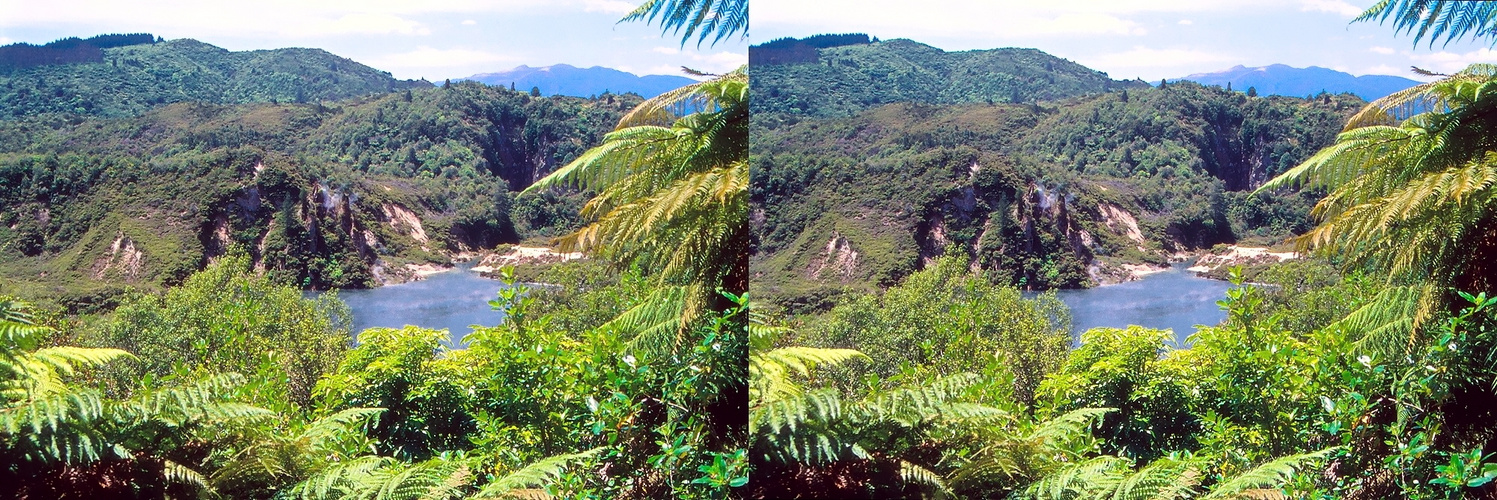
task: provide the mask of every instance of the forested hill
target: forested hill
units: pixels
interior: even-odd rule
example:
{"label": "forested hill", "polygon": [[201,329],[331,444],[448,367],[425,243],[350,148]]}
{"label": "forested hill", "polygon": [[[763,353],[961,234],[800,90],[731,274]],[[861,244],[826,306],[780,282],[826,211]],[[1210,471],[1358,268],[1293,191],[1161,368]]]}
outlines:
{"label": "forested hill", "polygon": [[446,88],[413,89],[340,102],[304,104],[169,104],[135,117],[83,119],[58,114],[0,121],[0,279],[9,294],[54,300],[76,311],[105,306],[126,287],[150,288],[179,281],[215,256],[240,248],[259,270],[308,288],[373,286],[410,275],[408,264],[447,263],[451,255],[574,228],[580,195],[561,193],[516,197],[518,191],[599,142],[626,110],[641,102],[638,96],[603,95],[596,99],[532,97],[527,93],[465,81]]}
{"label": "forested hill", "polygon": [[[1287,192],[1250,198],[1246,192],[1331,143],[1346,118],[1365,103],[1349,93],[1311,98],[1257,97],[1183,81],[1160,88],[1134,88],[1052,102],[1025,104],[891,104],[848,117],[786,119],[784,115],[754,115],[751,150],[754,172],[752,220],[758,240],[751,261],[756,295],[795,309],[817,309],[845,290],[892,285],[945,252],[957,251],[996,282],[1029,288],[1082,287],[1124,276],[1124,264],[1163,264],[1172,254],[1250,238],[1268,243],[1309,227],[1308,209],[1315,196]],[[778,89],[757,79],[758,92],[766,95]]]}
{"label": "forested hill", "polygon": [[387,73],[319,49],[293,48],[233,52],[189,38],[158,42],[144,40],[151,35],[119,37],[122,41],[101,37],[82,40],[69,39],[42,46],[11,45],[0,49],[7,63],[0,65],[0,120],[46,113],[65,113],[106,116],[134,116],[161,105],[179,102],[200,102],[222,104],[312,102],[343,99],[410,88],[431,87],[426,81],[397,80]]}
{"label": "forested hill", "polygon": [[[950,52],[906,39],[873,41],[864,36],[858,41],[855,35],[839,35],[823,40],[817,37],[805,40],[781,39],[750,48],[750,73],[756,87],[765,90],[753,102],[753,113],[779,113],[817,117],[846,116],[885,104],[901,102],[940,104],[984,103],[1019,103],[1051,100],[1148,86],[1141,81],[1115,81],[1103,73],[1035,49],[1011,48]],[[825,43],[795,43],[812,41]]]}

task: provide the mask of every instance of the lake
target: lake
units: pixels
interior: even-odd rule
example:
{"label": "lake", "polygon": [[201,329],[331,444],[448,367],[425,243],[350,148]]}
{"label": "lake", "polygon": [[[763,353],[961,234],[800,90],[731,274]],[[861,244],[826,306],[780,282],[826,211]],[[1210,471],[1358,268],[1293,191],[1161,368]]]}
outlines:
{"label": "lake", "polygon": [[424,280],[369,289],[339,290],[338,295],[351,309],[353,333],[372,327],[385,327],[398,328],[411,325],[434,329],[447,329],[451,334],[447,345],[460,346],[460,339],[472,331],[469,325],[495,326],[502,320],[503,314],[492,309],[488,302],[497,298],[496,293],[503,285],[500,281],[484,278],[469,269],[475,264],[469,261],[450,271],[430,275]]}
{"label": "lake", "polygon": [[1226,282],[1202,278],[1185,269],[1189,263],[1176,263],[1168,270],[1144,276],[1141,280],[1086,289],[1056,291],[1059,297],[1071,310],[1074,335],[1095,327],[1122,327],[1137,325],[1160,329],[1173,329],[1180,347],[1188,345],[1184,339],[1195,332],[1195,325],[1214,325],[1225,319],[1226,313],[1215,303],[1225,298],[1225,293],[1232,285]]}
{"label": "lake", "polygon": [[[1057,291],[1058,297],[1071,309],[1074,335],[1094,327],[1124,327],[1133,324],[1154,328],[1174,330],[1179,346],[1186,346],[1185,338],[1195,332],[1195,325],[1215,325],[1226,317],[1216,302],[1224,298],[1231,285],[1226,282],[1201,278],[1185,269],[1189,264],[1179,263],[1165,271],[1148,275],[1137,281],[1085,289]],[[461,338],[471,331],[470,324],[492,326],[499,323],[503,315],[488,304],[503,285],[498,281],[485,278],[470,270],[472,262],[463,264],[451,271],[434,274],[420,281],[369,289],[343,290],[338,295],[350,307],[354,333],[372,327],[399,328],[407,324],[436,329],[447,329],[451,334],[448,345],[459,346]]]}

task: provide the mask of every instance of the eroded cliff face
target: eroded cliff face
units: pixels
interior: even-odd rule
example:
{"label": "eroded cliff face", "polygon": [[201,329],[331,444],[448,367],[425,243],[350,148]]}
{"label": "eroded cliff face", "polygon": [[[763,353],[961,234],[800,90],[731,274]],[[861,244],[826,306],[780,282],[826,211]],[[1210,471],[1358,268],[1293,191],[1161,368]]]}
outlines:
{"label": "eroded cliff face", "polygon": [[1084,287],[1133,279],[1168,261],[1167,246],[1145,230],[1142,215],[1103,195],[1107,191],[1094,186],[1047,185],[1041,182],[1000,182],[982,178],[983,163],[977,162],[963,168],[965,174],[928,204],[912,206],[893,199],[885,206],[863,206],[857,210],[828,212],[806,225],[800,236],[787,247],[755,257],[756,288],[765,296],[797,310],[826,308],[830,298],[850,288],[888,286],[944,256],[957,256],[966,260],[971,271],[991,276],[996,281],[1028,289]]}
{"label": "eroded cliff face", "polygon": [[447,266],[454,254],[488,248],[514,237],[512,233],[484,231],[453,223],[454,215],[431,209],[396,185],[366,182],[337,187],[320,180],[307,181],[273,174],[261,178],[259,168],[252,184],[235,191],[216,209],[198,233],[205,260],[239,249],[248,253],[257,272],[270,273],[312,289],[373,287],[419,279],[427,266]]}

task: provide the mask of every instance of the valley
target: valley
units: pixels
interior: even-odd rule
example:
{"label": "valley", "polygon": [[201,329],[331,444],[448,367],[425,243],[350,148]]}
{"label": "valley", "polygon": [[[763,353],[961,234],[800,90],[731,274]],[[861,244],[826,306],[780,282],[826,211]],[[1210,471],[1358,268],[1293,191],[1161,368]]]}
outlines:
{"label": "valley", "polygon": [[[751,217],[757,239],[751,265],[758,294],[791,310],[822,310],[839,294],[888,286],[945,254],[956,253],[997,282],[1032,290],[1087,287],[1135,279],[1134,269],[1156,268],[1205,253],[1215,245],[1237,243],[1269,247],[1307,228],[1313,193],[1285,191],[1249,196],[1249,192],[1331,142],[1345,119],[1365,103],[1350,93],[1306,98],[1254,97],[1188,82],[1169,83],[1166,87],[1133,86],[1096,76],[1104,83],[1057,98],[1045,95],[989,103],[976,96],[961,102],[915,95],[907,102],[880,104],[846,116],[808,116],[804,113],[771,109],[753,114],[752,154],[756,176]],[[838,72],[883,71],[879,61],[906,60],[964,73],[928,60],[931,48],[909,41],[895,40],[822,49],[824,56],[845,58]],[[794,102],[815,99],[823,90],[802,83],[819,80],[807,75],[761,78],[763,90]],[[1021,71],[1044,75],[1048,66],[1058,74],[1066,64],[1035,51]],[[757,66],[752,71],[787,75],[815,71],[812,63]],[[951,60],[990,58],[1007,53],[952,53]],[[911,66],[912,75],[930,73],[922,66]]]}
{"label": "valley", "polygon": [[411,89],[337,102],[232,104],[190,103],[165,104],[134,116],[112,117],[42,114],[0,122],[0,274],[7,278],[7,291],[83,309],[105,307],[127,287],[153,288],[176,283],[214,257],[236,250],[250,255],[254,268],[312,289],[370,287],[412,280],[419,265],[447,265],[459,254],[560,234],[575,226],[580,194],[556,190],[519,198],[515,194],[595,143],[639,97],[607,95],[596,98],[540,98],[472,82],[437,88]]}

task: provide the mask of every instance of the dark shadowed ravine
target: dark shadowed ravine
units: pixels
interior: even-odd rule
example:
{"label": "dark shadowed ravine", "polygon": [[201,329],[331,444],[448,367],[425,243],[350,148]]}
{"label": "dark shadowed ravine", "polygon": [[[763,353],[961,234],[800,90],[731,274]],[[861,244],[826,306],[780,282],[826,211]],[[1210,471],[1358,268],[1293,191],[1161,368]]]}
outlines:
{"label": "dark shadowed ravine", "polygon": [[1059,297],[1071,310],[1074,336],[1094,327],[1123,327],[1135,325],[1161,329],[1173,329],[1179,347],[1187,346],[1186,338],[1195,332],[1195,325],[1214,325],[1225,319],[1225,313],[1216,302],[1223,299],[1231,283],[1198,277],[1195,273],[1185,270],[1189,263],[1176,263],[1169,270],[1148,275],[1139,280],[1087,289],[1061,290],[1057,292]]}
{"label": "dark shadowed ravine", "polygon": [[474,265],[470,261],[450,271],[430,275],[424,280],[370,289],[341,290],[338,295],[351,309],[353,333],[372,327],[387,327],[396,328],[411,325],[434,329],[447,329],[450,333],[448,346],[459,346],[462,338],[471,332],[471,325],[495,326],[502,320],[503,314],[492,309],[488,302],[496,298],[496,293],[503,285],[500,281],[484,278],[469,269]]}

